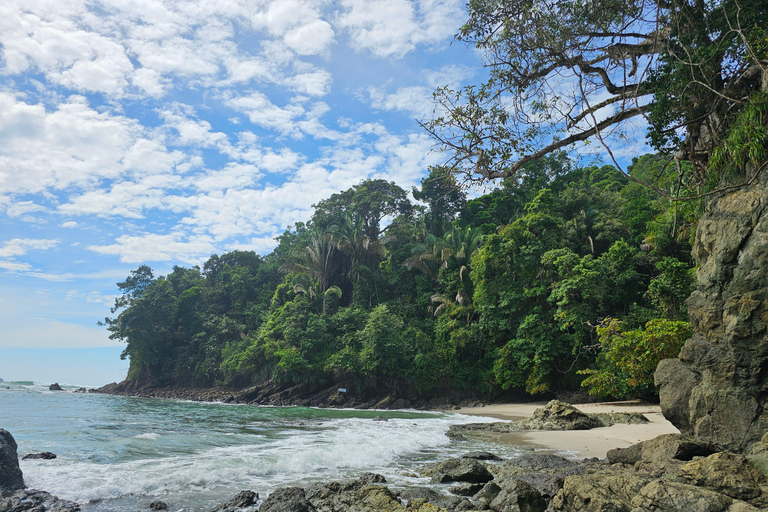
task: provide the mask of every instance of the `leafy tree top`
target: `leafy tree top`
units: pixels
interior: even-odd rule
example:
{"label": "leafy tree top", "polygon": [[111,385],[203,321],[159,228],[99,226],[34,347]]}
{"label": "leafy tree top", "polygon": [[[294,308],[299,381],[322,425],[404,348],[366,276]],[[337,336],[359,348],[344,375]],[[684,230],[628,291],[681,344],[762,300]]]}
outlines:
{"label": "leafy tree top", "polygon": [[405,191],[393,182],[380,179],[364,181],[342,192],[334,194],[314,205],[315,211],[311,222],[323,231],[332,225],[342,223],[345,215],[351,215],[357,217],[362,223],[365,234],[372,241],[376,241],[387,228],[381,228],[381,223],[388,218],[395,218],[401,215],[409,218],[412,212],[412,205],[408,199]]}
{"label": "leafy tree top", "polygon": [[[602,143],[610,154],[610,142],[629,121],[642,116],[650,124],[649,137],[653,146],[693,165],[690,188],[700,190],[709,181],[708,166],[710,156],[750,102],[764,102],[768,86],[768,9],[767,3],[731,0],[469,0],[469,19],[456,37],[482,51],[488,72],[488,81],[456,90],[445,87],[435,91],[437,117],[423,125],[449,156],[449,165],[469,181],[486,181],[499,178],[516,178],[525,164],[579,142],[591,140]],[[754,122],[765,132],[765,120]],[[668,192],[657,187],[657,191],[668,196]]]}

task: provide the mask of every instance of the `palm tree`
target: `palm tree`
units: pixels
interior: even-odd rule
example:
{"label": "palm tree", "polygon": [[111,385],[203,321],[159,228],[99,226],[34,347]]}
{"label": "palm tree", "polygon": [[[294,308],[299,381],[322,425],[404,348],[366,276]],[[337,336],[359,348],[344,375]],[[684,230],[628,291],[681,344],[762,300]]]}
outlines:
{"label": "palm tree", "polygon": [[281,265],[280,270],[290,273],[305,273],[318,282],[321,293],[325,293],[332,285],[332,280],[342,264],[338,247],[339,240],[331,230],[322,232],[313,227],[309,234],[309,244],[295,249],[294,253],[295,261]]}

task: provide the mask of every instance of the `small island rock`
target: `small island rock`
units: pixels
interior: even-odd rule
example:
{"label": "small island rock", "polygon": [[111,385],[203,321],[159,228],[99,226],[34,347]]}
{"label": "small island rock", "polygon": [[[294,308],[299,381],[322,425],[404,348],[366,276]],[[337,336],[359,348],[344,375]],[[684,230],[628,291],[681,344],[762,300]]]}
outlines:
{"label": "small island rock", "polygon": [[49,390],[54,391],[64,391],[58,383],[54,383],[49,386]]}
{"label": "small island rock", "polygon": [[22,460],[34,459],[51,460],[57,458],[56,454],[49,452],[41,452],[39,453],[34,453],[25,455]]}

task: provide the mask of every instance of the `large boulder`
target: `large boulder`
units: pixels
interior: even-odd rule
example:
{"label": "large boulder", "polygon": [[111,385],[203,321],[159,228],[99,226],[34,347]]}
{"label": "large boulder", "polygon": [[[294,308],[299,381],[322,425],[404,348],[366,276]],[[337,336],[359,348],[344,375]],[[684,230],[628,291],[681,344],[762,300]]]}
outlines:
{"label": "large boulder", "polygon": [[689,461],[696,457],[708,456],[716,452],[715,447],[709,444],[700,442],[688,436],[680,434],[664,434],[642,443],[640,449],[642,459],[646,461],[660,463],[673,459],[683,461]]}
{"label": "large boulder", "polygon": [[765,476],[757,470],[753,463],[743,455],[726,452],[720,452],[705,458],[694,461],[682,466],[678,472],[678,476],[694,485],[706,487],[733,498],[741,500],[753,500],[762,494],[761,485],[766,482]]}
{"label": "large boulder", "polygon": [[6,430],[0,429],[0,494],[16,491],[25,487],[23,479],[23,475],[19,465],[17,450],[17,445],[12,435]]}
{"label": "large boulder", "polygon": [[236,512],[244,508],[254,506],[259,498],[259,494],[249,490],[243,490],[226,502],[215,507],[211,512]]}
{"label": "large boulder", "polygon": [[547,507],[547,502],[533,486],[523,480],[515,479],[509,479],[501,482],[500,491],[490,503],[489,508],[495,512],[544,512]]}
{"label": "large boulder", "polygon": [[304,489],[299,487],[291,487],[278,489],[268,496],[264,501],[259,508],[260,512],[314,512],[315,508],[306,498]]}
{"label": "large boulder", "polygon": [[423,471],[423,476],[430,476],[434,483],[462,482],[477,483],[484,483],[493,479],[493,475],[482,463],[475,459],[457,458],[453,458],[437,464]]}
{"label": "large boulder", "polygon": [[716,444],[725,449],[740,452],[759,441],[768,428],[768,288],[768,172],[764,172],[751,185],[711,197],[697,226],[693,255],[698,264],[696,287],[688,301],[688,312],[694,334],[685,344],[678,358],[661,362],[654,377],[659,388],[662,412],[680,431],[706,443]]}
{"label": "large boulder", "polygon": [[602,422],[591,416],[582,412],[569,404],[558,400],[552,400],[544,407],[535,410],[531,418],[522,423],[522,428],[528,430],[586,430],[597,427],[603,426]]}
{"label": "large boulder", "polygon": [[72,501],[60,499],[46,492],[42,491],[26,489],[21,489],[11,493],[0,496],[0,512],[80,512],[80,505]]}

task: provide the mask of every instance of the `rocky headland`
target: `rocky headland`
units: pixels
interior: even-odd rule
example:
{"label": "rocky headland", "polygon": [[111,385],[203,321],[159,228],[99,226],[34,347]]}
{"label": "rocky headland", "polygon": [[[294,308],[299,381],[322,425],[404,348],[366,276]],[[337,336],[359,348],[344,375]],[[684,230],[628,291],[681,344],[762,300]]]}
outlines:
{"label": "rocky headland", "polygon": [[483,406],[484,400],[471,394],[463,394],[459,392],[426,394],[404,390],[363,388],[359,388],[344,382],[323,386],[303,385],[284,386],[271,381],[264,382],[244,389],[223,387],[201,388],[167,388],[130,380],[126,380],[120,383],[112,383],[96,389],[88,390],[91,392],[127,396],[180,399],[185,400],[244,404],[264,406],[294,406],[367,409],[396,409],[447,410],[462,406]]}

